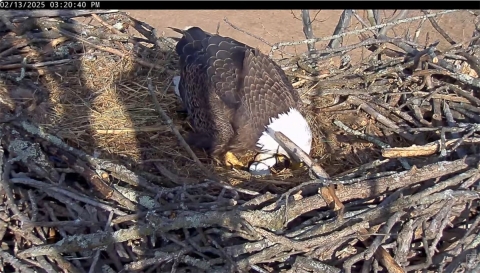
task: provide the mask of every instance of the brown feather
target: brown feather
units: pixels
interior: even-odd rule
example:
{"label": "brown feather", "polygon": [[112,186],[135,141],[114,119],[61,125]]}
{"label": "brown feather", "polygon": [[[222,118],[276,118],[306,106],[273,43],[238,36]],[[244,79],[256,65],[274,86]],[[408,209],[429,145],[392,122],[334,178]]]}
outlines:
{"label": "brown feather", "polygon": [[280,114],[288,111],[291,107],[301,109],[302,105],[298,94],[294,89],[281,68],[265,55],[258,50],[230,38],[210,34],[197,27],[193,27],[187,30],[172,29],[183,34],[176,46],[176,51],[180,58],[179,64],[181,73],[181,78],[179,86],[180,95],[190,117],[194,131],[187,139],[189,144],[205,149],[214,156],[230,151],[237,152],[249,150],[256,150],[256,143],[272,117],[276,117]]}

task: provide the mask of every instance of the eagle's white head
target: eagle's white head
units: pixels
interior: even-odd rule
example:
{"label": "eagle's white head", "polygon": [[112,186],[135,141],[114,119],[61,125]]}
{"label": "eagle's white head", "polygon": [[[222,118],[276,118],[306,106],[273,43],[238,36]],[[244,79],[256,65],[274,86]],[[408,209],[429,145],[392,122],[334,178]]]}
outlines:
{"label": "eagle's white head", "polygon": [[271,118],[269,123],[257,143],[257,147],[261,148],[261,154],[257,157],[255,162],[251,164],[249,169],[251,174],[258,175],[270,174],[270,167],[273,167],[276,163],[275,154],[280,154],[285,156],[292,160],[291,156],[281,147],[279,143],[270,136],[268,132],[269,128],[275,131],[281,132],[291,140],[308,155],[311,151],[312,141],[312,133],[308,122],[298,110],[294,108],[290,108],[287,112],[281,114],[276,118]]}

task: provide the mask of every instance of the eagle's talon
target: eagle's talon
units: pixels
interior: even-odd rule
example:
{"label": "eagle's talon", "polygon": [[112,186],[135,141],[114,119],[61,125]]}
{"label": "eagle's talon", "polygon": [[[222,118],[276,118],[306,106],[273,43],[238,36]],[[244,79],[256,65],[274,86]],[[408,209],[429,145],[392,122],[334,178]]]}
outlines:
{"label": "eagle's talon", "polygon": [[[307,154],[311,152],[312,132],[307,120],[300,111],[303,103],[284,73],[269,57],[258,50],[231,38],[210,34],[197,27],[188,27],[184,29],[170,28],[183,36],[177,40],[175,52],[179,55],[180,75],[173,77],[174,92],[178,99],[187,110],[187,122],[193,131],[199,132],[191,145],[206,150],[223,165],[238,170],[253,171],[254,173],[267,174],[274,170],[274,166],[283,168],[282,164],[287,166],[291,159],[275,138],[275,132],[282,133]],[[219,153],[230,150],[234,151],[233,146],[240,150],[260,151],[264,154],[253,160],[258,163],[252,167],[239,161],[232,153],[226,153],[225,158]],[[267,79],[280,79],[279,83]],[[283,154],[288,156],[276,157],[276,154]],[[250,85],[252,80],[259,84]],[[232,84],[238,86],[233,91]],[[212,57],[219,61],[212,62]]]}
{"label": "eagle's talon", "polygon": [[295,160],[288,160],[289,159],[283,155],[277,155],[277,161],[278,163],[282,163],[284,164],[288,161],[288,165],[286,165],[289,169],[294,170],[298,170],[304,167],[305,166],[303,162],[296,162]]}
{"label": "eagle's talon", "polygon": [[269,175],[271,174],[270,169],[267,165],[262,162],[257,162],[259,161],[255,162],[254,162],[250,165],[249,170],[250,174],[257,176],[264,176]]}
{"label": "eagle's talon", "polygon": [[280,163],[285,163],[287,161],[287,157],[283,155],[277,154],[276,156],[276,160],[277,164]]}
{"label": "eagle's talon", "polygon": [[244,168],[244,164],[238,160],[238,158],[231,152],[227,152],[225,155],[225,165],[228,166],[239,169]]}
{"label": "eagle's talon", "polygon": [[293,170],[298,170],[304,167],[304,163],[302,162],[294,162],[290,163],[290,169]]}

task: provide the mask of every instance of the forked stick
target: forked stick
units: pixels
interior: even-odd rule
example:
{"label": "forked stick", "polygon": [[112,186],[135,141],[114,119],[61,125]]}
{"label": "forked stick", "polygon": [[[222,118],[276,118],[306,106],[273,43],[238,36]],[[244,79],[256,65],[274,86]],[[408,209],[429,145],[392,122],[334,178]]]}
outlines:
{"label": "forked stick", "polygon": [[[439,140],[420,146],[415,145],[407,147],[396,147],[392,148],[390,147],[382,149],[382,156],[386,158],[401,158],[408,157],[427,156],[432,155],[440,151],[441,147],[441,141]],[[465,144],[475,145],[480,143],[480,138],[474,137],[473,138],[469,138],[462,140],[461,138],[448,140],[444,143],[444,147],[451,146],[456,143]]]}

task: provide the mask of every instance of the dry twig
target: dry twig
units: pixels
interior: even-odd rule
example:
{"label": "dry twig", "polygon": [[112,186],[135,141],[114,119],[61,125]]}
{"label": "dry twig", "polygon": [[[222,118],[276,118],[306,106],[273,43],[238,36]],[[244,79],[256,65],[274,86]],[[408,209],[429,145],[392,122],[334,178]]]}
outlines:
{"label": "dry twig", "polygon": [[[381,23],[380,10],[368,10],[368,21],[355,14],[367,28],[290,44],[311,44],[329,39],[332,48],[318,50],[288,60],[287,74],[293,76],[293,87],[303,86],[302,99],[310,103],[305,110],[314,135],[311,154],[306,154],[282,133],[270,132],[283,148],[306,165],[309,170],[278,170],[272,177],[258,179],[201,162],[201,153],[194,153],[182,138],[181,132],[187,124],[177,112],[177,100],[170,87],[171,75],[177,74],[172,43],[147,24],[123,14],[96,16],[95,12],[19,11],[3,17],[0,28],[5,34],[0,43],[1,68],[0,79],[0,176],[0,239],[2,243],[0,271],[91,272],[118,272],[128,270],[151,272],[342,272],[379,272],[381,267],[388,272],[449,271],[464,265],[465,256],[477,247],[479,228],[478,205],[480,118],[475,38],[439,53],[433,45],[424,47],[405,38],[385,37],[386,30],[400,23],[430,20],[441,34],[443,29],[435,19],[436,15],[457,12],[452,10],[403,19],[408,11],[399,11],[386,23]],[[365,60],[342,67],[323,67],[314,54],[323,54],[324,59],[342,55],[361,46],[372,52]],[[343,36],[371,31],[377,36],[349,46],[340,46]],[[80,14],[90,14],[100,25],[93,26],[64,18]],[[371,143],[354,141],[343,136],[336,126]],[[132,37],[127,26],[133,26],[144,37]],[[325,112],[330,99],[334,101],[335,111]],[[345,28],[349,18],[340,18],[339,29]],[[158,126],[157,111],[166,125]],[[393,51],[387,48],[388,43],[399,48]],[[291,70],[299,67],[311,74]],[[424,30],[420,23],[414,35]],[[164,91],[157,95],[154,86]],[[54,20],[43,18],[37,16],[53,16]]]}

